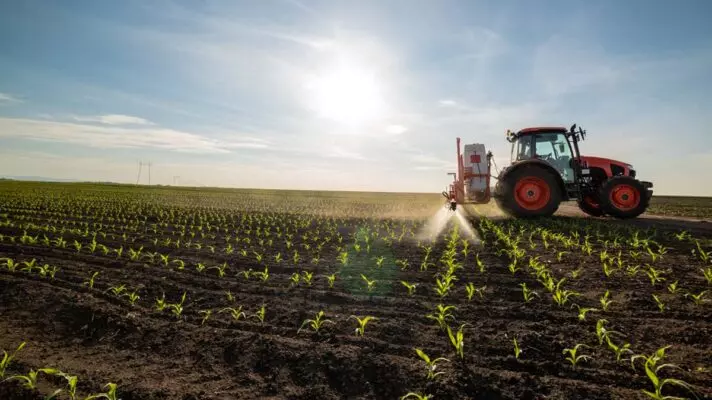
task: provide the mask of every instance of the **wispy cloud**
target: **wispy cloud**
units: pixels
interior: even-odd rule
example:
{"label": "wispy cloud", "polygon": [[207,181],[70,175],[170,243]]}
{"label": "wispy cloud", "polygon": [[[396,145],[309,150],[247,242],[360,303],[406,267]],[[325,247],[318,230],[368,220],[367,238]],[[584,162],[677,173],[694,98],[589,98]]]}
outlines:
{"label": "wispy cloud", "polygon": [[387,126],[385,130],[387,134],[395,135],[399,135],[405,133],[408,129],[408,128],[402,125],[396,124],[392,124]]}
{"label": "wispy cloud", "polygon": [[98,148],[129,148],[156,149],[181,152],[200,153],[228,153],[232,150],[239,149],[262,149],[267,147],[267,142],[261,139],[249,138],[239,138],[228,140],[220,140],[192,133],[159,127],[131,127],[101,126],[53,121],[9,118],[0,118],[0,137],[12,137],[74,144]]}
{"label": "wispy cloud", "polygon": [[5,93],[0,93],[0,104],[7,103],[22,103],[23,101],[9,94]]}
{"label": "wispy cloud", "polygon": [[335,158],[353,160],[367,160],[367,158],[361,154],[355,151],[351,150],[338,146],[334,146],[328,151],[324,155],[329,158]]}
{"label": "wispy cloud", "polygon": [[153,123],[143,118],[133,116],[117,114],[107,114],[109,115],[89,116],[72,116],[73,121],[82,122],[98,123],[108,125],[156,125]]}
{"label": "wispy cloud", "polygon": [[442,99],[438,101],[438,104],[443,107],[455,107],[459,105],[457,101],[450,99]]}

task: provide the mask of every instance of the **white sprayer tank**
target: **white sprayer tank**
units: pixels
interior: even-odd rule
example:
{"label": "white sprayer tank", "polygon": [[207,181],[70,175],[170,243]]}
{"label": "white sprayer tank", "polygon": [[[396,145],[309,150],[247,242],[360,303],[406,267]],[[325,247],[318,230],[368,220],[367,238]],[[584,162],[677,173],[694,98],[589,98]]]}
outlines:
{"label": "white sprayer tank", "polygon": [[[489,174],[485,144],[467,144],[464,146],[463,159],[465,178],[464,184],[465,188],[465,195],[468,199],[472,199],[478,197],[486,191],[488,183],[487,175]],[[478,175],[482,176],[476,176],[468,177],[469,174]]]}

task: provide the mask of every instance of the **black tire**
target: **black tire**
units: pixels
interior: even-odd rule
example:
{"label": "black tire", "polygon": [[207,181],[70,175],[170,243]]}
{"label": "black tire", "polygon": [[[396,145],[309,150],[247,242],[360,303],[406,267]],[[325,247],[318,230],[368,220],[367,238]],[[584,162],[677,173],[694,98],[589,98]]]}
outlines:
{"label": "black tire", "polygon": [[586,214],[595,217],[600,217],[606,214],[601,207],[599,202],[597,207],[591,204],[585,200],[577,200],[578,207]]}
{"label": "black tire", "polygon": [[[637,217],[646,211],[649,205],[649,198],[647,194],[647,190],[640,181],[628,176],[614,176],[604,183],[600,190],[599,196],[602,210],[607,214],[619,219],[628,219]],[[637,199],[632,198],[637,195]]]}
{"label": "black tire", "polygon": [[[555,176],[543,167],[536,165],[525,165],[510,171],[499,179],[495,191],[495,199],[497,204],[503,211],[509,215],[521,218],[546,217],[553,215],[560,205],[562,196],[559,184]],[[541,185],[546,185],[549,194],[548,199],[544,196],[542,201],[526,206],[521,202],[515,192],[518,183],[526,179],[534,180]]]}

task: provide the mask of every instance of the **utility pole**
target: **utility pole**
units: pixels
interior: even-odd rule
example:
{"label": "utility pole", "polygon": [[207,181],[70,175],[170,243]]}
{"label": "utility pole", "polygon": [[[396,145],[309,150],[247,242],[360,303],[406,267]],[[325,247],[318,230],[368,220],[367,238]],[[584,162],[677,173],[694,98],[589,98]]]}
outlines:
{"label": "utility pole", "polygon": [[139,166],[137,179],[136,184],[138,185],[140,181],[141,174],[143,165],[148,167],[148,183],[150,186],[151,182],[151,168],[152,164],[150,161],[146,163],[142,162],[144,161],[139,161]]}
{"label": "utility pole", "polygon": [[140,180],[142,165],[144,164],[140,161],[139,160],[139,165],[138,174],[137,178],[136,185],[138,185]]}

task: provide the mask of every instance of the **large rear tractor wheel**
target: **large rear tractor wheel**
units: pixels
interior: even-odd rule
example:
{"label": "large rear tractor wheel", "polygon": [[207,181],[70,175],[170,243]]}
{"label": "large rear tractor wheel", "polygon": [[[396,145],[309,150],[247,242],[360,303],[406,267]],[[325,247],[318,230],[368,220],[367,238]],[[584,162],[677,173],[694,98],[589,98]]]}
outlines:
{"label": "large rear tractor wheel", "polygon": [[601,207],[600,203],[597,199],[590,195],[585,195],[582,200],[578,200],[577,203],[580,209],[585,213],[591,216],[595,217],[599,217],[605,215],[605,214]]}
{"label": "large rear tractor wheel", "polygon": [[517,169],[507,174],[498,181],[495,198],[499,207],[506,213],[513,216],[522,218],[550,216],[557,210],[561,201],[561,192],[555,177],[548,171],[541,167],[534,165],[528,165]]}
{"label": "large rear tractor wheel", "polygon": [[646,189],[641,182],[633,178],[626,176],[617,176],[609,179],[601,188],[600,191],[601,207],[604,212],[616,218],[623,219],[635,218],[645,212],[649,204],[649,199]]}

